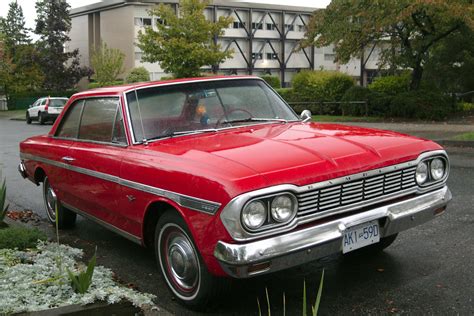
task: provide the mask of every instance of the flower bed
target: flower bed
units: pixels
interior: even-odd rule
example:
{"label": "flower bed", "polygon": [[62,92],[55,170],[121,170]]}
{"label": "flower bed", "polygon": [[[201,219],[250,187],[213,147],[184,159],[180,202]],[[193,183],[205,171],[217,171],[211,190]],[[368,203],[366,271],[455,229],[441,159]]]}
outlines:
{"label": "flower bed", "polygon": [[138,307],[152,306],[154,296],[150,294],[144,294],[118,284],[114,281],[112,271],[102,266],[96,266],[92,278],[92,283],[86,294],[79,294],[74,292],[66,272],[68,269],[74,272],[85,269],[82,264],[76,260],[83,256],[82,250],[64,245],[59,245],[55,243],[40,242],[34,250],[21,251],[8,249],[0,249],[0,314],[39,311],[73,304],[87,305],[101,300],[111,304],[117,303],[123,300],[128,300]]}

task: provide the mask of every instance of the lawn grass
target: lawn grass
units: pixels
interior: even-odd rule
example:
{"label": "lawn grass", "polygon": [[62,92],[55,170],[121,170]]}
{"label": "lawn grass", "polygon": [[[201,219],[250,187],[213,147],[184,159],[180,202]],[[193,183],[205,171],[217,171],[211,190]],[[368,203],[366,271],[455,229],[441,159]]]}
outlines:
{"label": "lawn grass", "polygon": [[4,111],[0,111],[0,118],[10,118],[25,117],[26,114],[26,110],[24,109],[20,109],[22,110],[14,110]]}
{"label": "lawn grass", "polygon": [[318,122],[382,122],[383,118],[379,117],[351,116],[346,116],[324,115],[313,115],[312,117],[313,121]]}
{"label": "lawn grass", "polygon": [[454,140],[463,141],[474,141],[474,132],[468,132],[466,133],[454,136],[453,138]]}

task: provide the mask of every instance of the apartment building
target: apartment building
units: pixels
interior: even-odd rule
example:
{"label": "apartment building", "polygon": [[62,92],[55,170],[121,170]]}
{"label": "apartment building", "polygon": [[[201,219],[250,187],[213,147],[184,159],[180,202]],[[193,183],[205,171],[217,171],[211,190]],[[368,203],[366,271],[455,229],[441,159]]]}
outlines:
{"label": "apartment building", "polygon": [[[206,69],[210,71],[217,71],[222,74],[250,74],[259,75],[268,74],[279,76],[284,85],[288,85],[293,75],[303,69],[320,69],[341,71],[350,75],[359,81],[362,76],[370,78],[377,68],[377,55],[376,48],[363,63],[358,59],[353,59],[347,64],[340,65],[334,61],[335,54],[332,47],[317,48],[311,47],[299,51],[295,50],[299,42],[304,36],[307,25],[314,8],[300,7],[288,5],[272,5],[241,1],[227,1],[215,0],[207,7],[205,14],[208,19],[215,20],[220,16],[233,16],[233,22],[225,31],[224,35],[216,39],[223,49],[234,49],[234,57],[220,64],[218,69]],[[160,18],[149,14],[149,10],[159,3],[166,3],[173,6],[178,13],[178,0],[105,0],[98,3],[73,9],[70,13],[72,19],[71,40],[67,49],[80,49],[82,65],[89,65],[90,55],[94,47],[98,46],[101,40],[111,47],[120,49],[125,55],[125,72],[134,67],[143,66],[149,71],[152,80],[157,80],[164,76],[169,76],[160,67],[158,63],[148,63],[142,61],[143,54],[136,45],[139,31],[147,27],[155,27]]]}

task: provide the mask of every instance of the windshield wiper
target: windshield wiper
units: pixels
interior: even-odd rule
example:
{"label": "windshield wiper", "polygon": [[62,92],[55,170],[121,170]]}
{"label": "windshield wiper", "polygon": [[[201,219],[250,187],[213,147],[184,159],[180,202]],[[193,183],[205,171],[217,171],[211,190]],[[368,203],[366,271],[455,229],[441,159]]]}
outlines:
{"label": "windshield wiper", "polygon": [[212,128],[208,129],[195,130],[181,131],[172,131],[155,137],[149,138],[146,140],[148,141],[160,139],[165,138],[170,138],[176,136],[185,135],[189,135],[203,133],[213,132],[217,132],[219,130]]}
{"label": "windshield wiper", "polygon": [[252,117],[250,118],[243,119],[229,120],[223,121],[219,124],[229,124],[233,123],[250,122],[272,122],[272,121],[276,122],[280,122],[287,123],[288,121],[288,120],[276,118],[256,118]]}

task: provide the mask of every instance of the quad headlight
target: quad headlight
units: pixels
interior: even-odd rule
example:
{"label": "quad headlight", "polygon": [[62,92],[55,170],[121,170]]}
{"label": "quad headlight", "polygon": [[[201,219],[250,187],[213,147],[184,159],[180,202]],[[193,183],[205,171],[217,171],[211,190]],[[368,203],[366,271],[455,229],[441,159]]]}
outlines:
{"label": "quad headlight", "polygon": [[251,231],[258,231],[273,227],[287,224],[293,220],[296,215],[297,209],[297,201],[295,196],[290,193],[282,193],[276,195],[255,199],[247,203],[242,210],[241,215],[241,220],[245,228]]}
{"label": "quad headlight", "polygon": [[250,229],[253,230],[257,229],[262,226],[265,222],[267,218],[267,208],[264,202],[259,200],[255,200],[247,204],[244,208],[242,212],[242,220],[245,226]]}
{"label": "quad headlight", "polygon": [[422,185],[423,184],[427,181],[428,177],[428,166],[426,162],[420,162],[417,167],[416,172],[416,181],[418,185]]}
{"label": "quad headlight", "polygon": [[430,164],[430,170],[431,176],[434,181],[437,181],[443,178],[445,174],[446,170],[445,164],[443,160],[438,158],[436,158],[432,160]]}
{"label": "quad headlight", "polygon": [[448,170],[448,164],[447,160],[443,158],[438,156],[433,158],[428,158],[418,163],[415,176],[417,184],[421,186],[428,185],[439,181],[446,178]]}

